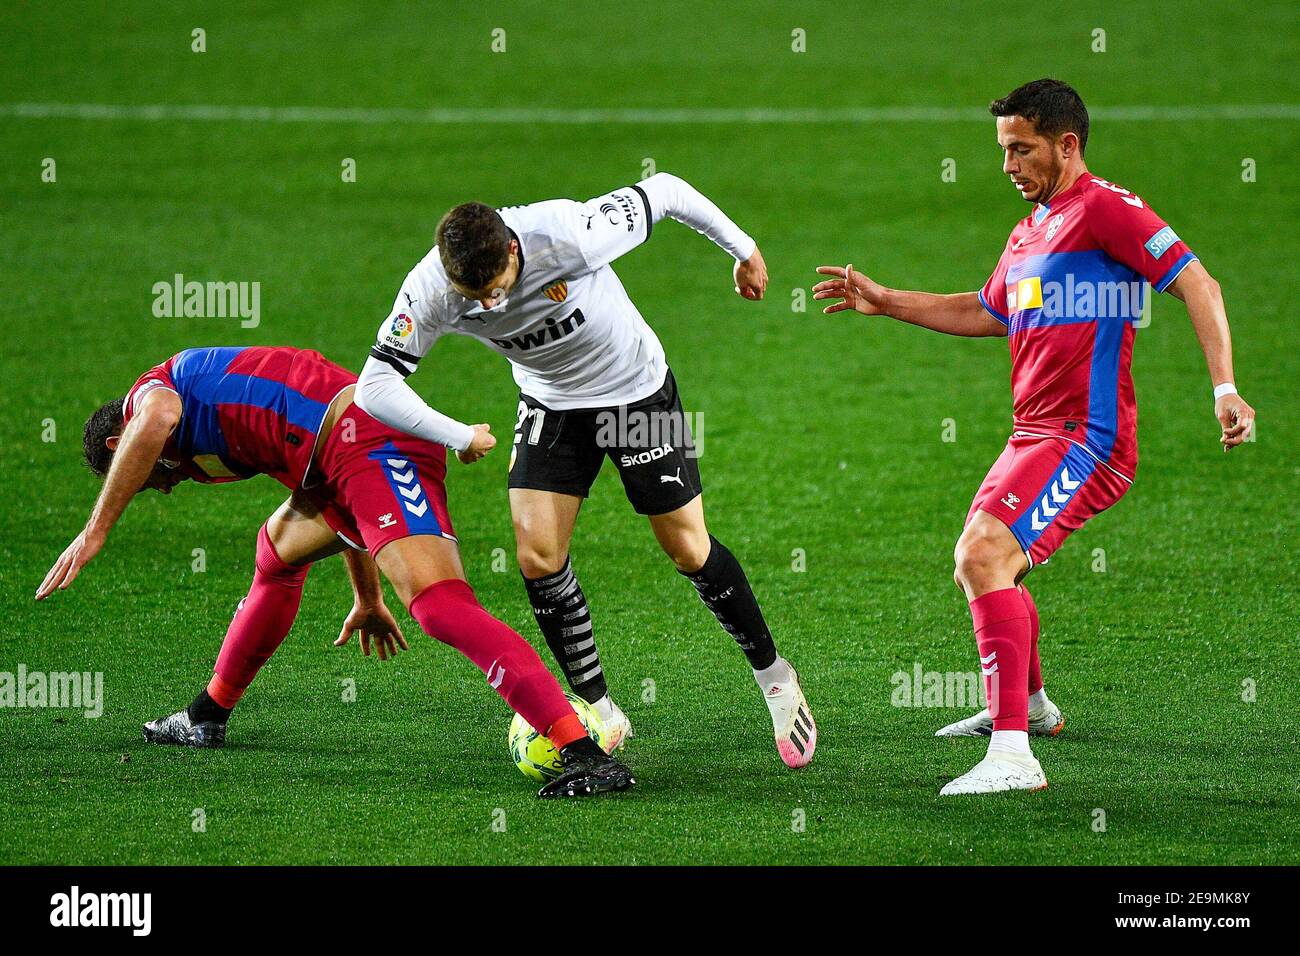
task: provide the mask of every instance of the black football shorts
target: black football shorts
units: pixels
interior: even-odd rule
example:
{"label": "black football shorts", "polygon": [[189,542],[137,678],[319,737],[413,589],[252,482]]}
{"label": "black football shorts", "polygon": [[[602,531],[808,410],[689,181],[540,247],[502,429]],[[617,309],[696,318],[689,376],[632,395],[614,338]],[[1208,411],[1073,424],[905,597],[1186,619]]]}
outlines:
{"label": "black football shorts", "polygon": [[533,489],[586,497],[607,456],[619,471],[628,499],[638,513],[649,516],[669,513],[692,501],[702,490],[694,440],[670,369],[662,387],[650,397],[628,405],[598,408],[553,410],[521,392],[508,483],[510,488]]}

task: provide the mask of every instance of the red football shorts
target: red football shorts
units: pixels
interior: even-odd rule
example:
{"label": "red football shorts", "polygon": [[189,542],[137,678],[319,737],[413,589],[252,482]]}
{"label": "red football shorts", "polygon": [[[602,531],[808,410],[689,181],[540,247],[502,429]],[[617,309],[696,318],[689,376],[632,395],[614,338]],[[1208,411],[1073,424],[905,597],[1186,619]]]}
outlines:
{"label": "red football shorts", "polygon": [[1029,436],[1016,432],[989,471],[973,501],[966,520],[970,520],[979,509],[1007,524],[1032,565],[1044,563],[1072,532],[1119,500],[1130,486],[1130,481],[1100,462],[1081,447],[1062,438]]}
{"label": "red football shorts", "polygon": [[319,483],[303,490],[330,526],[351,545],[364,547],[372,556],[391,541],[409,536],[428,534],[456,540],[449,515],[444,481],[446,473],[446,449],[440,445],[407,435],[375,420],[354,403],[347,407],[334,426],[323,448],[318,449],[312,475]]}

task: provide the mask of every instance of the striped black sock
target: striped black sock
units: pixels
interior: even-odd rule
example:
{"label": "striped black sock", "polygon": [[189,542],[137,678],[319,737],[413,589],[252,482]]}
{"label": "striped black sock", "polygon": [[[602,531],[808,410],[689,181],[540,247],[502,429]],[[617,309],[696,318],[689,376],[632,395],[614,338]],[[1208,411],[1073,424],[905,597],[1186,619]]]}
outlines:
{"label": "striped black sock", "polygon": [[531,605],[540,630],[574,693],[589,702],[596,702],[608,692],[596,645],[587,601],[568,558],[563,567],[555,573],[539,579],[524,579]]}
{"label": "striped black sock", "polygon": [[719,623],[735,640],[748,659],[754,670],[762,670],[774,664],[777,655],[774,642],[742,568],[737,560],[727,548],[710,535],[711,549],[704,566],[696,572],[684,574],[695,586],[704,604],[713,612]]}

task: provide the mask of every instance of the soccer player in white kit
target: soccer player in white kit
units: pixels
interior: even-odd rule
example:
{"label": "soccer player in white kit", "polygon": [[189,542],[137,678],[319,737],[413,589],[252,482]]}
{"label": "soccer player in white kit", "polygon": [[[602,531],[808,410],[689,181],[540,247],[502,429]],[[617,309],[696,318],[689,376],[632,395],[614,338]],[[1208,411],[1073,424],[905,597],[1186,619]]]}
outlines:
{"label": "soccer player in white kit", "polygon": [[767,269],[755,242],[708,199],[677,176],[661,173],[585,202],[557,199],[497,210],[478,202],[456,206],[438,224],[435,247],[409,272],[360,376],[356,402],[369,414],[388,425],[455,449],[462,462],[476,461],[496,444],[487,424],[465,425],[430,408],[405,381],[438,338],[451,332],[471,336],[509,359],[521,394],[509,472],[509,492],[519,563],[538,625],[575,693],[592,703],[610,731],[611,746],[622,746],[632,727],[608,692],[585,597],[569,558],[569,544],[580,507],[607,456],[615,463],[634,510],[646,516],[663,550],[746,655],[771,714],[778,753],[789,768],[803,767],[813,759],[818,735],[795,671],[779,654],[740,563],[705,527],[696,452],[663,347],[625,291],[610,263],[648,239],[655,223],[670,217],[695,229],[733,256],[735,292],[750,300],[761,299],[767,283]]}

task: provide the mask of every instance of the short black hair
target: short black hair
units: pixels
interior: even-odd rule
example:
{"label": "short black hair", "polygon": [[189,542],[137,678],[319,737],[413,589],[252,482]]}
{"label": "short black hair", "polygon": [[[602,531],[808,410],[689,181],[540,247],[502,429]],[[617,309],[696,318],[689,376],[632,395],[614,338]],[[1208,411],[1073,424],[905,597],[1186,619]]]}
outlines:
{"label": "short black hair", "polygon": [[103,405],[94,412],[85,424],[83,434],[83,451],[86,464],[93,473],[102,478],[107,474],[113,458],[113,452],[107,447],[106,439],[121,432],[124,419],[124,399],[118,398]]}
{"label": "short black hair", "polygon": [[1069,84],[1055,79],[1043,78],[1022,85],[1003,98],[994,100],[988,109],[995,117],[1020,116],[1034,123],[1039,133],[1055,138],[1067,132],[1073,132],[1078,136],[1081,154],[1085,152],[1088,138],[1089,118],[1085,104],[1077,92]]}
{"label": "short black hair", "polygon": [[456,206],[443,216],[436,229],[436,241],[443,266],[449,279],[456,284],[471,290],[480,291],[505,270],[509,260],[510,232],[497,210],[483,203],[473,202]]}

